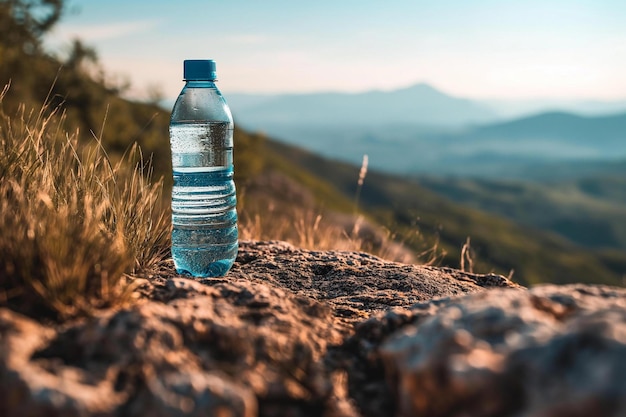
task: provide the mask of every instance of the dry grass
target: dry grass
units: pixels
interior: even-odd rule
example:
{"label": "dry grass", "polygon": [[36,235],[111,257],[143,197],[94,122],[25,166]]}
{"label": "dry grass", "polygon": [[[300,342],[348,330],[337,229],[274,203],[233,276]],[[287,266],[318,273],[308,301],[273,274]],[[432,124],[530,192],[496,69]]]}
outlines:
{"label": "dry grass", "polygon": [[438,264],[446,254],[437,243],[426,237],[416,228],[405,231],[401,236],[367,219],[359,210],[359,202],[360,192],[365,182],[368,168],[368,156],[364,155],[357,181],[356,193],[352,205],[352,214],[347,214],[349,210],[334,211],[326,210],[317,202],[311,190],[277,172],[267,174],[251,186],[238,190],[239,235],[242,240],[279,240],[286,241],[298,247],[314,250],[340,250],[366,252],[387,260],[405,263],[417,263],[429,265]]}
{"label": "dry grass", "polygon": [[[460,270],[464,272],[468,272],[473,273],[474,271],[474,253],[471,247],[470,238],[471,237],[467,237],[466,241],[461,249],[460,264]],[[467,263],[467,271],[466,268],[466,261]]]}
{"label": "dry grass", "polygon": [[245,210],[240,211],[239,233],[242,240],[283,240],[302,248],[324,250],[334,249],[339,250],[362,250],[362,241],[346,232],[345,229],[332,222],[328,222],[318,211],[295,208],[290,213],[276,213],[271,210],[264,213],[251,213],[251,210]]}
{"label": "dry grass", "polygon": [[[427,244],[417,229],[413,235],[398,242],[397,236],[388,230],[370,223],[361,216],[341,215],[334,213],[323,214],[317,209],[306,209],[296,206],[280,211],[271,206],[263,208],[263,202],[255,202],[255,204],[248,203],[240,209],[239,233],[242,240],[283,240],[301,248],[316,250],[338,250],[367,252],[391,261],[406,263],[435,264],[440,261],[444,253],[437,245]],[[410,249],[406,239],[412,239],[413,246],[420,246],[425,249],[418,253]]]}
{"label": "dry grass", "polygon": [[0,246],[0,305],[7,305],[26,314],[61,319],[87,313],[96,308],[111,306],[127,301],[131,292],[125,276],[144,273],[160,266],[168,254],[169,222],[164,210],[159,210],[161,183],[149,184],[138,148],[134,148],[114,167],[97,139],[90,147],[79,147],[76,134],[63,133],[63,116],[44,106],[41,111],[27,111],[23,106],[13,118],[0,111]]}

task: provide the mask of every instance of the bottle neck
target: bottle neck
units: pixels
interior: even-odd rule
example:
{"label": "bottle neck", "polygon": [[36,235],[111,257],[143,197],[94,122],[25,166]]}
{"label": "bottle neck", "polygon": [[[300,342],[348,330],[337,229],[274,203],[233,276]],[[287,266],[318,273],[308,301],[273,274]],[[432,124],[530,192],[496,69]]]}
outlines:
{"label": "bottle neck", "polygon": [[188,88],[217,88],[217,87],[214,81],[204,80],[189,80],[191,81],[186,81],[185,87]]}

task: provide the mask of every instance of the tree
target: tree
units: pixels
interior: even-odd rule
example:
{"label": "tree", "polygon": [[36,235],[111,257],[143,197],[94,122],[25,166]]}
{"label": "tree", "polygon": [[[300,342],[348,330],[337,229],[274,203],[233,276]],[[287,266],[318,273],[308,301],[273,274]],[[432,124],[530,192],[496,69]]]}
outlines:
{"label": "tree", "polygon": [[80,70],[84,65],[86,63],[96,64],[98,60],[97,53],[92,47],[86,46],[83,42],[78,39],[74,39],[72,43],[72,48],[68,57],[65,63],[66,66],[74,70]]}
{"label": "tree", "polygon": [[41,46],[41,38],[47,32],[59,21],[64,11],[64,0],[0,0],[0,44],[3,48],[0,51],[10,49],[16,48],[27,54],[32,54],[38,52]]}

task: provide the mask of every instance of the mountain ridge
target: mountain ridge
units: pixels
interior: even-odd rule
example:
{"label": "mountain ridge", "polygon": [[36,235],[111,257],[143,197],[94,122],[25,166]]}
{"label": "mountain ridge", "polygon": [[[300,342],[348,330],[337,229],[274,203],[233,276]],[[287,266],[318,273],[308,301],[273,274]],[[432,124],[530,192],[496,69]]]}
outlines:
{"label": "mountain ridge", "polygon": [[359,165],[364,154],[369,154],[371,167],[396,174],[413,175],[448,175],[496,178],[503,176],[510,178],[527,179],[549,179],[552,172],[575,177],[579,168],[581,173],[607,172],[622,169],[616,163],[622,160],[626,161],[626,143],[621,132],[626,132],[626,112],[600,116],[577,115],[567,112],[547,112],[502,122],[476,125],[471,127],[441,128],[407,124],[391,124],[379,126],[358,126],[354,125],[328,126],[317,125],[314,120],[302,125],[276,124],[260,130],[284,143],[292,144],[322,155]]}
{"label": "mountain ridge", "polygon": [[[389,100],[393,106],[404,109],[417,105],[423,115],[418,114],[408,118],[404,114],[401,122],[416,123],[430,125],[469,125],[482,122],[493,123],[531,116],[540,113],[563,112],[576,114],[582,116],[600,116],[626,112],[626,98],[620,100],[558,99],[496,99],[470,98],[447,92],[426,82],[420,82],[391,90],[373,89],[355,92],[328,91],[314,92],[264,93],[259,94],[239,92],[228,93],[227,97],[233,111],[243,124],[252,129],[265,128],[258,123],[275,122],[295,124],[310,121],[311,118],[305,120],[288,117],[276,121],[270,117],[264,120],[260,117],[250,117],[251,113],[260,111],[264,116],[271,115],[264,107],[268,105],[273,112],[283,109],[289,110],[289,104],[301,103],[310,100],[322,106],[330,104],[333,109],[333,101],[354,98],[361,100],[378,99]],[[437,101],[442,100],[451,107],[441,109],[442,113],[432,117],[431,109],[426,108],[430,99],[430,105],[438,106]],[[379,122],[390,123],[398,119],[386,119]],[[349,122],[352,116],[348,115],[344,122]],[[281,106],[274,109],[270,106]]]}
{"label": "mountain ridge", "polygon": [[347,124],[416,123],[428,125],[464,124],[490,120],[495,117],[492,111],[473,100],[451,96],[425,83],[419,83],[408,87],[390,91],[375,90],[353,93],[334,92],[300,93],[260,96],[236,94],[228,94],[228,100],[235,116],[241,124],[250,128],[264,128],[264,124],[301,124],[313,121],[317,124]]}
{"label": "mountain ridge", "polygon": [[[626,111],[594,116],[578,114],[572,112],[556,111],[548,111],[506,121],[475,127],[481,131],[493,131],[499,129],[509,129],[509,135],[512,129],[524,128],[527,132],[532,129],[534,133],[540,133],[545,134],[556,133],[560,135],[566,135],[570,138],[588,137],[599,132],[611,131],[611,136],[616,137],[621,136],[621,132],[626,131]],[[598,140],[597,135],[594,140]]]}

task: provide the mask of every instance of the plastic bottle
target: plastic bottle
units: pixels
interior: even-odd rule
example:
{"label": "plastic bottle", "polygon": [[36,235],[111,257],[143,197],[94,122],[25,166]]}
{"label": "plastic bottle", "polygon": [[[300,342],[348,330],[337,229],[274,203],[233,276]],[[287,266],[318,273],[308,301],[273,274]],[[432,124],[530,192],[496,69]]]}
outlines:
{"label": "plastic bottle", "polygon": [[233,120],[229,107],[216,86],[216,66],[214,60],[184,60],[184,79],[186,83],[174,105],[170,121],[170,140],[173,170],[172,211],[172,255],[176,269],[179,274],[197,277],[224,276],[233,265],[238,249],[238,239],[235,186],[233,179]]}

